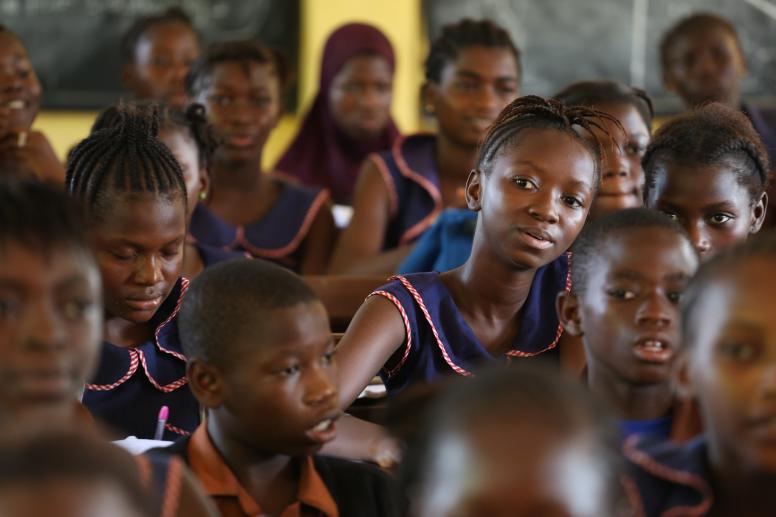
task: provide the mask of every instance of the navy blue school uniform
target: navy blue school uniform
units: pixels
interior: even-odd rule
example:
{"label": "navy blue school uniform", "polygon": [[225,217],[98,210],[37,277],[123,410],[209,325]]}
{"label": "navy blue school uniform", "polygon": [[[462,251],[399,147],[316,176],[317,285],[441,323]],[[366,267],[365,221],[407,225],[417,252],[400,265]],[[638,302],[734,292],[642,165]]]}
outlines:
{"label": "navy blue school uniform", "polygon": [[[453,373],[470,377],[478,364],[498,359],[489,353],[479,342],[459,311],[452,297],[437,272],[393,276],[391,282],[375,290],[370,296],[383,296],[397,308],[405,324],[405,340],[403,346],[395,352],[382,369],[380,375],[389,393],[394,394],[415,383],[432,381],[440,376]],[[571,289],[570,270],[571,254],[564,254],[554,261],[538,269],[523,307],[521,321],[513,347],[503,359],[510,360],[541,355],[557,361],[559,357],[557,346],[563,329],[557,317],[555,302],[557,292]]]}
{"label": "navy blue school uniform", "polygon": [[713,503],[713,493],[709,482],[708,449],[705,437],[701,436],[681,446],[671,442],[642,439],[633,437],[624,443],[623,452],[628,461],[628,474],[624,481],[629,500],[636,515],[643,515],[647,517],[672,516],[702,516],[708,513]]}
{"label": "navy blue school uniform", "polygon": [[250,258],[250,255],[244,252],[218,248],[202,243],[196,241],[192,243],[199,255],[205,268],[209,267],[220,262],[237,258]]}
{"label": "navy blue school uniform", "polygon": [[192,215],[189,231],[198,243],[223,250],[247,252],[252,256],[273,261],[298,272],[301,262],[301,245],[308,233],[313,222],[321,209],[325,209],[329,196],[327,191],[315,188],[296,185],[281,179],[275,179],[280,191],[275,202],[261,219],[245,226],[235,226],[221,219],[202,204],[198,204]]}
{"label": "navy blue school uniform", "polygon": [[[749,118],[753,126],[760,136],[767,151],[770,163],[772,168],[776,163],[776,110],[772,109],[760,109],[745,103],[743,103],[741,110]],[[772,200],[776,199],[776,184],[771,184],[768,190],[769,198],[768,215],[765,223],[766,227],[772,227],[776,226],[776,203]]]}
{"label": "navy blue school uniform", "polygon": [[370,155],[368,158],[380,172],[388,188],[390,199],[390,220],[385,234],[383,246],[384,250],[392,249],[404,244],[412,243],[432,225],[442,209],[439,175],[436,160],[436,136],[429,134],[413,134],[396,140],[391,150]]}
{"label": "navy blue school uniform", "polygon": [[183,297],[188,286],[188,280],[181,277],[149,323],[156,329],[153,338],[133,348],[122,347],[103,341],[99,365],[95,377],[87,384],[83,397],[83,404],[98,420],[127,436],[150,439],[154,437],[159,410],[163,406],[169,406],[169,416],[163,437],[164,440],[172,440],[190,434],[200,422],[199,406],[188,386],[186,376],[186,359],[183,354],[178,334],[177,317]]}

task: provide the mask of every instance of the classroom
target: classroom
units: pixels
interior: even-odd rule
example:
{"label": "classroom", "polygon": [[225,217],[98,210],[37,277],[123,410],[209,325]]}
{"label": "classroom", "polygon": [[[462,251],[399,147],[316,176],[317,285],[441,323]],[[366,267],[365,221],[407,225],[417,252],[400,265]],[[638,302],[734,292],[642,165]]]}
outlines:
{"label": "classroom", "polygon": [[776,516],[776,203],[776,1],[763,0],[0,0],[0,514],[4,517],[249,517],[489,517]]}

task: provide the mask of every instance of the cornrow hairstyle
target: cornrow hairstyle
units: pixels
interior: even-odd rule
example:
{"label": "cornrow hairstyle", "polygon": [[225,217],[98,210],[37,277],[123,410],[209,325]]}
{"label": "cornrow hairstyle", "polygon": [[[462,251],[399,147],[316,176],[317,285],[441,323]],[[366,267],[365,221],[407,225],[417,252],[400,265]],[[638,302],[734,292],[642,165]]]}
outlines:
{"label": "cornrow hairstyle", "polygon": [[760,137],[747,117],[739,111],[728,107],[720,103],[710,103],[686,112],[674,118],[659,128],[653,136],[642,160],[642,166],[645,173],[644,198],[647,202],[656,188],[658,177],[666,173],[666,165],[671,164],[689,166],[705,166],[716,164],[725,159],[734,159],[737,165],[734,169],[740,184],[747,187],[753,200],[758,199],[769,183],[770,169],[767,153]]}
{"label": "cornrow hairstyle", "polygon": [[476,20],[469,18],[465,18],[455,23],[442,26],[441,32],[431,43],[430,50],[425,62],[425,77],[428,82],[440,83],[442,72],[447,64],[456,60],[460,52],[467,48],[475,46],[483,46],[489,48],[506,48],[513,53],[517,67],[518,77],[522,77],[521,53],[506,30],[489,20]]}
{"label": "cornrow hairstyle", "polygon": [[580,388],[578,382],[540,365],[519,364],[508,368],[490,368],[482,371],[473,379],[458,379],[441,389],[421,419],[421,431],[409,444],[400,469],[401,484],[412,500],[421,496],[428,482],[429,471],[440,452],[438,446],[446,436],[466,435],[479,427],[494,424],[500,426],[542,426],[557,432],[559,440],[589,437],[594,450],[591,454],[600,460],[603,468],[600,472],[613,498],[619,495],[619,476],[622,461],[619,451],[619,441],[615,419],[603,406],[593,399],[588,391]]}
{"label": "cornrow hairstyle", "polygon": [[674,25],[666,32],[662,38],[659,46],[659,50],[661,65],[664,70],[668,68],[671,64],[671,53],[675,44],[680,37],[690,34],[708,30],[712,28],[720,28],[728,32],[735,40],[739,51],[741,51],[741,44],[736,30],[732,23],[727,19],[716,14],[710,13],[703,12],[693,14],[682,19]]}
{"label": "cornrow hairstyle", "polygon": [[706,262],[702,263],[683,294],[681,306],[682,312],[681,322],[683,343],[688,347],[694,344],[697,331],[705,322],[705,316],[699,312],[699,308],[708,288],[714,284],[714,280],[722,276],[731,274],[745,269],[750,261],[754,259],[767,259],[772,262],[776,262],[776,232],[770,231],[755,235],[743,242],[726,248]]}
{"label": "cornrow hairstyle", "polygon": [[82,202],[85,212],[89,220],[100,220],[111,204],[111,195],[127,193],[151,193],[171,199],[180,198],[185,205],[187,197],[184,179],[180,166],[168,148],[157,138],[159,127],[158,106],[120,105],[115,112],[114,119],[106,123],[106,127],[94,132],[76,146],[69,154],[65,186],[68,192]]}
{"label": "cornrow hairstyle", "polygon": [[[602,144],[592,129],[597,129],[605,135],[610,135],[602,123],[602,119],[610,120],[619,130],[624,131],[619,121],[610,115],[591,108],[580,106],[567,106],[556,100],[543,98],[536,96],[526,96],[515,99],[501,112],[483,139],[476,163],[479,170],[488,175],[495,159],[503,149],[515,145],[520,132],[526,129],[554,129],[570,135],[588,149],[593,157],[595,171],[594,188],[597,189],[600,178],[600,165],[602,153]],[[591,139],[585,138],[578,129],[589,134]]]}
{"label": "cornrow hairstyle", "polygon": [[38,487],[48,482],[57,481],[81,482],[87,484],[104,484],[119,491],[123,503],[143,516],[153,515],[149,494],[141,478],[137,462],[129,453],[106,441],[80,431],[57,427],[53,429],[45,427],[36,429],[24,424],[23,430],[7,431],[0,438],[0,490],[12,487],[30,485]]}
{"label": "cornrow hairstyle", "polygon": [[[131,103],[151,110],[153,106],[157,106],[160,130],[168,129],[183,130],[194,140],[198,151],[198,161],[201,167],[208,169],[218,142],[211,126],[208,122],[205,113],[205,107],[197,103],[192,103],[184,110],[175,106],[144,101],[137,101]],[[116,106],[111,106],[102,111],[95,120],[90,133],[95,132],[118,123],[120,119],[120,108]]]}
{"label": "cornrow hairstyle", "polygon": [[[184,299],[178,319],[179,330],[184,352],[188,359],[196,358],[228,369],[245,351],[237,350],[238,344],[244,342],[245,331],[250,328],[251,336],[263,336],[273,323],[273,311],[319,300],[314,292],[298,275],[276,264],[259,259],[225,261],[207,269],[192,282]],[[250,343],[259,347],[265,345],[260,340],[254,339]]]}
{"label": "cornrow hairstyle", "polygon": [[152,28],[159,25],[176,22],[186,25],[191,28],[192,32],[199,38],[199,35],[194,26],[190,17],[180,7],[172,7],[161,13],[147,16],[139,18],[130,26],[121,39],[120,46],[121,55],[123,63],[130,63],[134,61],[135,57],[135,51],[138,43],[144,34]]}
{"label": "cornrow hairstyle", "polygon": [[649,228],[659,228],[680,235],[687,243],[691,250],[695,251],[689,238],[679,223],[664,214],[655,210],[644,208],[632,208],[615,212],[588,222],[576,239],[572,247],[573,256],[572,281],[573,292],[578,295],[583,295],[587,287],[587,282],[592,273],[600,267],[599,260],[606,253],[605,246],[608,242],[616,240],[638,229]]}
{"label": "cornrow hairstyle", "polygon": [[186,85],[187,91],[192,97],[196,97],[206,87],[215,66],[225,62],[235,62],[240,63],[246,71],[249,63],[267,64],[272,66],[280,83],[281,93],[285,90],[289,79],[289,72],[285,61],[280,53],[263,45],[255,40],[236,40],[214,43],[208,46],[204,53],[193,65],[186,79]]}
{"label": "cornrow hairstyle", "polygon": [[5,179],[0,181],[0,250],[12,244],[21,244],[23,247],[45,253],[58,248],[68,248],[84,252],[85,256],[91,256],[89,245],[85,236],[83,222],[73,200],[68,196],[59,190],[36,181],[13,181]]}
{"label": "cornrow hairstyle", "polygon": [[645,91],[639,88],[627,86],[618,82],[606,80],[591,80],[572,83],[552,97],[569,106],[583,106],[593,108],[608,105],[629,105],[635,108],[647,127],[650,131],[654,117],[654,109],[651,99]]}

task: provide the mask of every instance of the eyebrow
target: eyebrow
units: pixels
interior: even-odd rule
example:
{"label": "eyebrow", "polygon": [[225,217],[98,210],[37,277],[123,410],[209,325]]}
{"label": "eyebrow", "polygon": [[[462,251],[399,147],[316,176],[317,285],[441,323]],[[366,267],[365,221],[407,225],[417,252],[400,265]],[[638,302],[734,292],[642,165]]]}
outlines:
{"label": "eyebrow", "polygon": [[[472,79],[483,80],[483,76],[473,71],[464,69],[462,70],[456,70],[455,75],[459,77],[470,78]],[[497,81],[508,81],[517,82],[517,76],[500,76],[495,79]]]}

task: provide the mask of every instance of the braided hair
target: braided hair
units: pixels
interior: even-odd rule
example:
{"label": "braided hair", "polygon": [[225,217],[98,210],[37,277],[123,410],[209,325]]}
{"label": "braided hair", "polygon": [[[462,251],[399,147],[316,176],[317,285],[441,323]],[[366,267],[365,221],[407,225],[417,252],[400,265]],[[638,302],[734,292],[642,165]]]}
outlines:
{"label": "braided hair", "polygon": [[650,200],[650,195],[656,188],[658,177],[666,173],[666,164],[693,166],[703,166],[715,164],[727,158],[735,159],[738,166],[734,168],[740,184],[747,187],[753,199],[757,199],[768,186],[770,171],[767,153],[759,136],[749,120],[744,114],[720,103],[711,103],[684,113],[664,124],[655,134],[642,160],[642,165],[646,176],[644,195],[646,200]]}
{"label": "braided hair", "polygon": [[135,51],[138,43],[144,34],[154,27],[168,23],[180,23],[189,27],[195,35],[198,35],[190,17],[179,7],[172,7],[161,13],[142,17],[137,19],[129,28],[121,39],[120,48],[123,63],[132,63],[135,59]]}
{"label": "braided hair", "polygon": [[456,60],[460,52],[464,49],[475,46],[481,46],[489,48],[504,48],[510,50],[514,56],[517,67],[518,77],[522,75],[521,58],[521,53],[506,30],[489,20],[474,20],[470,18],[464,18],[456,23],[443,26],[440,34],[432,41],[429,52],[425,62],[425,77],[428,82],[440,83],[442,72],[447,64]]}
{"label": "braided hair", "polygon": [[[482,142],[476,163],[479,170],[486,174],[490,172],[493,162],[503,149],[515,145],[520,132],[526,129],[555,129],[571,136],[588,149],[594,159],[595,175],[594,185],[597,187],[600,177],[600,165],[603,146],[594,132],[594,128],[606,135],[610,135],[601,121],[605,118],[622,130],[622,126],[616,118],[608,114],[590,108],[579,106],[569,107],[556,100],[543,98],[536,96],[525,96],[512,101],[500,114],[486,134]],[[578,128],[590,135],[591,139],[586,138],[578,132]]]}
{"label": "braided hair", "polygon": [[569,106],[583,106],[594,108],[598,106],[623,104],[633,106],[637,111],[648,129],[651,127],[654,116],[654,110],[652,102],[647,93],[642,89],[628,86],[614,81],[604,80],[589,80],[572,83],[552,97]]}
{"label": "braided hair", "polygon": [[101,219],[109,205],[110,194],[135,193],[150,193],[174,199],[180,197],[186,207],[186,188],[181,168],[171,152],[157,137],[159,129],[159,111],[156,105],[120,105],[112,115],[106,119],[106,127],[99,129],[80,142],[70,153],[67,166],[66,183],[67,191],[81,201],[88,217],[92,219]]}

